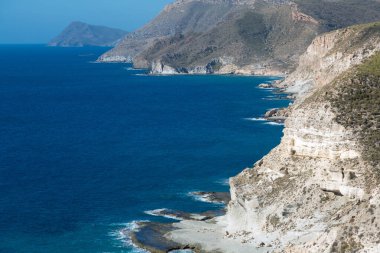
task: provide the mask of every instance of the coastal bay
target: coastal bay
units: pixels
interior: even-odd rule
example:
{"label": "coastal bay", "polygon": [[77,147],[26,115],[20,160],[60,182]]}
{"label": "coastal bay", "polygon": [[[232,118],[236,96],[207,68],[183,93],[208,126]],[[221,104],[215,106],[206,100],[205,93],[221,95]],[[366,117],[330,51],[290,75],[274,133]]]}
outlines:
{"label": "coastal bay", "polygon": [[227,192],[229,188],[225,180],[251,165],[278,144],[282,135],[282,125],[260,120],[268,109],[287,106],[290,101],[273,97],[273,90],[256,88],[259,84],[274,81],[274,77],[214,76],[148,76],[144,70],[133,70],[129,64],[108,64],[92,63],[107,49],[97,48],[50,48],[42,46],[5,46],[0,46],[0,70],[2,78],[0,89],[2,123],[1,128],[0,187],[2,191],[0,213],[0,252],[47,252],[52,253],[75,252],[139,252],[131,244],[130,238],[119,232],[126,229],[133,230],[137,221],[170,222],[167,218],[149,215],[145,212],[159,209],[180,210],[191,213],[220,209],[221,204],[202,202],[189,193],[199,191]]}

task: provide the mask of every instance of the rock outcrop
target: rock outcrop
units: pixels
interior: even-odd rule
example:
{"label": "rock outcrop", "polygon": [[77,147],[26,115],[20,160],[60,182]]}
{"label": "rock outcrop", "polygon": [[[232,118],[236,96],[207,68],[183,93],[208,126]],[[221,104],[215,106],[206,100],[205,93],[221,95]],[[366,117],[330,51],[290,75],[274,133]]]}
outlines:
{"label": "rock outcrop", "polygon": [[201,66],[185,67],[181,67],[175,68],[165,64],[161,61],[156,61],[152,62],[150,69],[150,74],[159,75],[189,74],[215,74],[226,75],[230,74],[237,75],[251,75],[274,76],[283,76],[283,71],[264,67],[260,65],[249,65],[242,67],[236,65],[222,57],[223,58],[213,59],[205,65]]}
{"label": "rock outcrop", "polygon": [[344,71],[352,67],[361,63],[362,61],[380,50],[380,39],[378,25],[377,23],[358,25],[350,28],[334,31],[317,37],[308,48],[305,53],[301,56],[298,68],[285,79],[278,87],[286,88],[288,92],[295,93],[305,93],[314,87],[320,87],[329,83]]}
{"label": "rock outcrop", "polygon": [[[98,46],[105,47],[111,47],[116,45],[128,32],[118,29],[108,28],[109,27],[91,25],[81,22],[72,22],[69,26],[64,29],[60,34],[49,42],[48,46],[69,47]],[[116,56],[112,59],[115,61],[123,61],[128,59],[123,56]]]}

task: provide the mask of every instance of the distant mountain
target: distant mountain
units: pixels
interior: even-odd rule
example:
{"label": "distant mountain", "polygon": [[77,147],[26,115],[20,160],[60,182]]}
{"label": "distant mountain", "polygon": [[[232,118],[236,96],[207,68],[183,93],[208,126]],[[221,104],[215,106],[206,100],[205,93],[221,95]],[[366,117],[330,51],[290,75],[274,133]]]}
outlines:
{"label": "distant mountain", "polygon": [[97,46],[115,46],[119,40],[125,36],[128,32],[118,29],[109,28],[104,26],[97,26],[88,24],[81,22],[72,22],[69,26],[64,29],[60,34],[49,42],[48,46],[69,47]]}
{"label": "distant mountain", "polygon": [[293,71],[298,63],[299,57],[318,34],[356,24],[380,20],[380,2],[376,0],[240,0],[178,0],[170,4],[152,21],[140,29],[124,37],[116,47],[100,57],[99,61],[107,62],[120,61],[133,62],[136,68],[150,68],[155,74],[195,73],[278,74]]}

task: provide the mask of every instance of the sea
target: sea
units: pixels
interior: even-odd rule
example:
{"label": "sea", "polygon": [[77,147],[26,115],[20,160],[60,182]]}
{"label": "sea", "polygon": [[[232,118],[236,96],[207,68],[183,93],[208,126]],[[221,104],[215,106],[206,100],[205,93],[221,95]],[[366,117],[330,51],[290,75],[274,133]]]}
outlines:
{"label": "sea", "polygon": [[266,110],[286,106],[291,102],[275,94],[275,90],[257,88],[258,84],[270,82],[279,78],[273,77],[259,77],[198,75],[156,76],[147,75],[147,70],[133,70],[130,64],[102,64],[94,61],[109,48],[54,48],[41,45],[0,45],[0,253],[119,253],[144,252],[134,246],[124,231],[136,229],[136,221],[153,221],[168,222],[173,220],[149,215],[147,211],[165,208],[190,212],[200,212],[222,208],[217,204],[204,202],[188,193],[195,191],[229,191],[228,179],[253,164],[279,143],[283,128],[281,124],[271,123],[261,119]]}

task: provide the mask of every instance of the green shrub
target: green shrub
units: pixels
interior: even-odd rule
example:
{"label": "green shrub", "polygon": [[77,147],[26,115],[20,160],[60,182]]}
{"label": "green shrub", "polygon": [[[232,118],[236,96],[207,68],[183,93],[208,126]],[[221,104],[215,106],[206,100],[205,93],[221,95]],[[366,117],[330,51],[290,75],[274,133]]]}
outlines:
{"label": "green shrub", "polygon": [[340,124],[353,130],[358,136],[363,148],[363,158],[377,167],[380,163],[380,53],[377,53],[369,59],[346,75],[342,78],[336,80],[333,86],[336,90],[328,92],[328,97],[337,116],[335,120]]}

